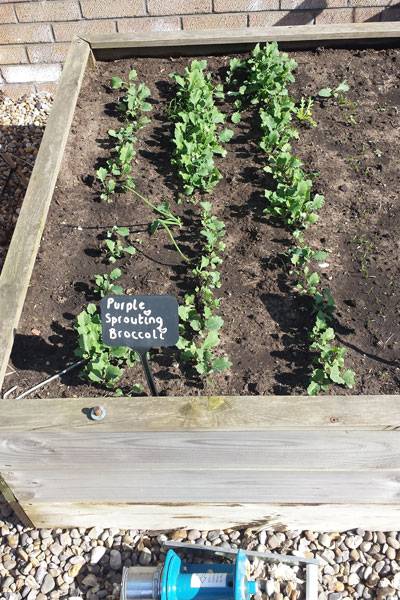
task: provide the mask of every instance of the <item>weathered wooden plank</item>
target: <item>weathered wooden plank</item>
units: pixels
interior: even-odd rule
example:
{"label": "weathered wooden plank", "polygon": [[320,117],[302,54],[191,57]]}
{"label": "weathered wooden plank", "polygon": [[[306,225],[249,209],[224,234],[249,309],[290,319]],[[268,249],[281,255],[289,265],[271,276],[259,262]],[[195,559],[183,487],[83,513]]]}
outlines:
{"label": "weathered wooden plank", "polygon": [[34,167],[0,278],[0,390],[2,385],[13,342],[15,330],[18,324],[47,216],[75,108],[76,102],[90,51],[90,46],[82,40],[77,40],[71,47],[58,88],[57,93]]}
{"label": "weathered wooden plank", "polygon": [[[0,469],[6,473],[12,463],[12,470],[34,474],[38,471],[51,473],[58,469],[65,474],[73,469],[72,480],[83,477],[87,470],[100,471],[115,479],[124,477],[128,465],[129,473],[143,473],[191,471],[246,471],[263,472],[306,471],[391,472],[400,471],[399,432],[312,431],[215,431],[136,432],[116,433],[94,431],[89,435],[73,432],[31,432],[11,434],[0,440]],[[77,472],[76,467],[82,457],[87,457]]]}
{"label": "weathered wooden plank", "polygon": [[90,44],[93,50],[121,48],[150,48],[160,46],[165,54],[165,48],[184,46],[208,46],[240,44],[251,44],[264,41],[310,42],[335,40],[384,39],[394,39],[400,37],[400,24],[396,22],[363,22],[365,23],[330,24],[314,26],[279,26],[256,28],[227,29],[203,31],[149,32],[122,33],[101,35],[92,35],[85,38]]}
{"label": "weathered wooden plank", "polygon": [[24,508],[37,527],[106,527],[161,530],[184,528],[206,530],[233,527],[253,526],[255,528],[269,527],[274,528],[286,527],[290,529],[322,531],[339,531],[352,529],[356,527],[379,531],[390,531],[397,530],[400,522],[400,506],[384,504],[341,504],[305,505],[293,504],[282,506],[265,503],[254,504],[228,503],[169,503],[163,504],[107,503],[100,501],[84,504],[67,502],[23,504]]}
{"label": "weathered wooden plank", "polygon": [[225,432],[221,431],[175,432],[152,433],[79,433],[57,432],[19,433],[4,437],[0,444],[0,471],[20,501],[55,502],[61,500],[75,502],[94,502],[99,496],[99,477],[101,477],[101,499],[105,502],[196,502],[349,503],[379,502],[393,503],[400,500],[400,457],[397,432],[258,432]]}
{"label": "weathered wooden plank", "polygon": [[[400,395],[372,396],[332,396],[313,397],[273,396],[268,397],[252,396],[229,397],[121,398],[25,399],[18,401],[9,399],[0,401],[0,434],[29,431],[88,431],[105,432],[164,431],[192,429],[234,430],[275,430],[286,429],[311,430],[323,428],[333,430],[400,430]],[[90,421],[87,416],[88,408],[100,403],[107,409],[107,417],[101,422]]]}
{"label": "weathered wooden plank", "polygon": [[95,502],[99,499],[108,503],[197,503],[202,502],[298,504],[332,503],[357,505],[365,503],[398,504],[400,500],[400,475],[398,471],[367,472],[325,471],[282,471],[230,469],[202,470],[193,467],[188,470],[136,470],[131,463],[125,463],[113,470],[110,458],[103,466],[96,462],[91,465],[91,457],[81,455],[79,463],[72,464],[67,468],[59,468],[55,459],[51,470],[41,465],[28,471],[19,469],[9,473],[5,470],[3,477],[23,505],[27,502],[37,503],[70,502],[83,504]]}

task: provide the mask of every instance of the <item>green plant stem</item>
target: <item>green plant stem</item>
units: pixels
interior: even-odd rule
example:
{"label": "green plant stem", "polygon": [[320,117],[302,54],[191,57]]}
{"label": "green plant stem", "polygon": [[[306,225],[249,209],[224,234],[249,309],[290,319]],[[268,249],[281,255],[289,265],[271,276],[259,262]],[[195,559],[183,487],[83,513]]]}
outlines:
{"label": "green plant stem", "polygon": [[[172,243],[178,253],[186,262],[190,262],[190,260],[182,251],[176,241],[168,225],[165,221],[165,219],[160,219],[159,221],[161,226],[164,228]],[[165,217],[166,215],[164,211],[160,209],[149,200],[142,195],[133,188],[129,186],[126,186],[125,189],[131,192],[137,196],[148,206],[155,212]]]}

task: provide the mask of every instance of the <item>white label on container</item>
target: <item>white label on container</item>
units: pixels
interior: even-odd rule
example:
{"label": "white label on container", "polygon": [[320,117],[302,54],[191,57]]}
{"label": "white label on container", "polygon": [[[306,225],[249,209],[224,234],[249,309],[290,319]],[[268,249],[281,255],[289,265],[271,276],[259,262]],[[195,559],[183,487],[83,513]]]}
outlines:
{"label": "white label on container", "polygon": [[196,573],[191,575],[191,580],[190,584],[191,588],[208,588],[215,587],[217,588],[222,587],[226,587],[226,583],[227,577],[226,573]]}

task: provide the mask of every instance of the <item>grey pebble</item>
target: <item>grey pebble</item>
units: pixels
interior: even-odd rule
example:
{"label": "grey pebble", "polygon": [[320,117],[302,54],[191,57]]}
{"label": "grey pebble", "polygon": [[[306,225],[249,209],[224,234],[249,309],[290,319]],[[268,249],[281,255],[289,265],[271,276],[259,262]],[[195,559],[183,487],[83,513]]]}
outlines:
{"label": "grey pebble", "polygon": [[95,574],[91,573],[90,573],[84,577],[82,581],[82,584],[87,587],[95,587],[97,584],[97,578]]}
{"label": "grey pebble", "polygon": [[17,563],[16,562],[11,556],[7,555],[5,559],[4,557],[3,563],[3,567],[7,570],[9,571],[14,569],[15,568]]}
{"label": "grey pebble", "polygon": [[213,541],[219,538],[220,532],[220,530],[210,530],[207,535],[207,539],[212,542]]}
{"label": "grey pebble", "polygon": [[110,560],[109,564],[111,569],[115,570],[119,570],[120,569],[122,564],[122,560],[120,551],[116,550],[111,550],[110,553]]}
{"label": "grey pebble", "polygon": [[36,571],[35,578],[38,584],[41,585],[45,576],[47,572],[47,569],[41,565],[40,565]]}
{"label": "grey pebble", "polygon": [[194,541],[200,538],[201,536],[201,534],[199,530],[194,529],[188,531],[188,540],[193,541]]}
{"label": "grey pebble", "polygon": [[55,587],[55,581],[51,574],[47,573],[45,577],[41,586],[41,591],[43,594],[47,594],[52,591]]}
{"label": "grey pebble", "polygon": [[331,538],[328,534],[324,533],[323,533],[319,535],[318,540],[321,545],[327,548],[329,548],[330,547],[332,542]]}
{"label": "grey pebble", "polygon": [[386,538],[385,533],[381,532],[376,532],[377,534],[377,542],[380,544],[384,544],[386,542]]}
{"label": "grey pebble", "polygon": [[360,546],[363,541],[362,537],[358,535],[353,535],[355,536],[347,536],[345,540],[345,543],[349,549],[356,549]]}

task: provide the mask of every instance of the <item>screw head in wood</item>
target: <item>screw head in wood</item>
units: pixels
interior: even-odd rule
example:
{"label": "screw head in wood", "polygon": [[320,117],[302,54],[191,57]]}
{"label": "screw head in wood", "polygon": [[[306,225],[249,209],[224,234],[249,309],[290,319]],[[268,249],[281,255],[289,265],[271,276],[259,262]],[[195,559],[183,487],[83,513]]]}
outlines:
{"label": "screw head in wood", "polygon": [[105,418],[106,414],[107,414],[106,409],[102,406],[101,405],[97,405],[97,406],[92,407],[90,411],[90,418],[93,420],[99,421]]}

